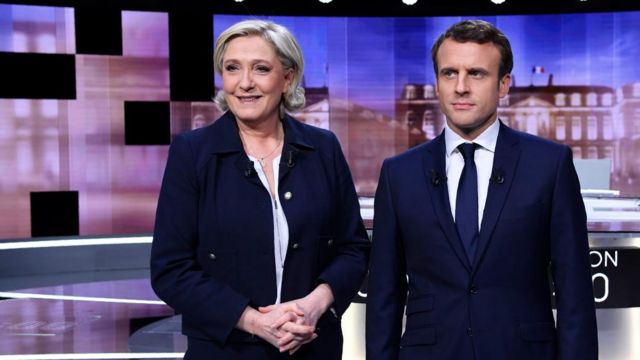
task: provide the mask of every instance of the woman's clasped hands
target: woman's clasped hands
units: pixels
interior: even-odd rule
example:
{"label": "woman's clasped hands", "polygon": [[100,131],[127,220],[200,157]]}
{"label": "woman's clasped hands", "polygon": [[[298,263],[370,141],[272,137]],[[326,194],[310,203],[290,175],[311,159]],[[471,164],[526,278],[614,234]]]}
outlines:
{"label": "woman's clasped hands", "polygon": [[243,313],[239,322],[240,328],[262,338],[283,352],[295,353],[301,346],[310,342],[317,338],[316,327],[318,320],[333,302],[333,295],[328,285],[322,284],[305,297],[279,304],[275,304],[255,309],[249,308]]}

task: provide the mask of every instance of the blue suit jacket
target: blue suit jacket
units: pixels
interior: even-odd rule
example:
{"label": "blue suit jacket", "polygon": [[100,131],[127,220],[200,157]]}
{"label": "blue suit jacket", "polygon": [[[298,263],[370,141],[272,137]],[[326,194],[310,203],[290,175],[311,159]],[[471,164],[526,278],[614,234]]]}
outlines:
{"label": "blue suit jacket", "polygon": [[[597,332],[589,261],[585,211],[570,148],[513,130],[501,124],[494,158],[493,169],[481,227],[475,264],[469,264],[451,214],[446,181],[444,135],[388,160],[383,165],[375,201],[375,214],[367,305],[366,345],[368,359],[395,359],[562,360],[597,359]],[[554,325],[549,273],[554,280],[558,325]],[[406,304],[406,331],[401,335],[402,319]]]}
{"label": "blue suit jacket", "polygon": [[[244,151],[233,115],[228,112],[212,125],[177,136],[171,145],[159,199],[151,259],[152,285],[157,295],[183,316],[183,333],[190,337],[187,358],[197,359],[242,358],[250,359],[271,358],[278,355],[276,349],[259,339],[236,329],[235,325],[246,306],[256,307],[272,304],[276,298],[272,210],[270,196],[254,171],[247,172],[249,160]],[[321,282],[329,283],[335,298],[334,308],[336,316],[325,314],[318,324],[318,339],[300,349],[300,358],[332,358],[340,354],[342,347],[339,317],[346,309],[359,288],[367,268],[369,241],[360,216],[358,200],[349,170],[337,139],[331,132],[303,124],[287,116],[283,121],[285,132],[279,180],[279,194],[289,227],[289,244],[284,269],[281,298],[283,302],[305,296]],[[286,192],[292,193],[290,199],[283,197]]]}

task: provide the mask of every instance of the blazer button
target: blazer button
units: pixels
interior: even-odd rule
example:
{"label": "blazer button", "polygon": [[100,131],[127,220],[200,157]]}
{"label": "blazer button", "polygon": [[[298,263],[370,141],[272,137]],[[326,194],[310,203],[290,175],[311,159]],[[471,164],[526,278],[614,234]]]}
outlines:
{"label": "blazer button", "polygon": [[469,293],[473,295],[477,295],[478,293],[478,288],[474,285],[472,285],[469,290]]}
{"label": "blazer button", "polygon": [[284,193],[284,199],[286,200],[290,200],[292,197],[292,193],[289,191],[288,191]]}
{"label": "blazer button", "polygon": [[334,241],[333,239],[329,239],[327,242],[327,243],[328,246],[332,246],[334,242]]}
{"label": "blazer button", "polygon": [[470,328],[468,328],[467,331],[467,335],[471,337],[472,335],[473,337],[473,330]]}
{"label": "blazer button", "polygon": [[297,243],[293,243],[292,246],[293,249],[297,249],[299,248],[299,244]]}
{"label": "blazer button", "polygon": [[209,259],[212,260],[216,260],[216,255],[212,252],[208,254]]}

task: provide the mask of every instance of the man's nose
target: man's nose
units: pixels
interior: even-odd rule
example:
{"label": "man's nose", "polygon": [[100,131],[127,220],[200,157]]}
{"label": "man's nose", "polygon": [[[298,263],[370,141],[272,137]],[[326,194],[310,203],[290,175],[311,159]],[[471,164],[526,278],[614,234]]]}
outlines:
{"label": "man's nose", "polygon": [[467,75],[462,74],[458,76],[456,81],[455,88],[456,93],[461,94],[463,94],[468,93],[469,89],[468,84],[468,79]]}

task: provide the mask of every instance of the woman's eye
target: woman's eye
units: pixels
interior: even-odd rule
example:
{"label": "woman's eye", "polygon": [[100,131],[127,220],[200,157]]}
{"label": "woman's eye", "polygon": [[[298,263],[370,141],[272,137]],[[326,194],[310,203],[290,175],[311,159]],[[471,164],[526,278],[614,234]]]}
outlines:
{"label": "woman's eye", "polygon": [[225,70],[229,72],[234,71],[238,69],[238,66],[234,64],[230,64],[225,66]]}

